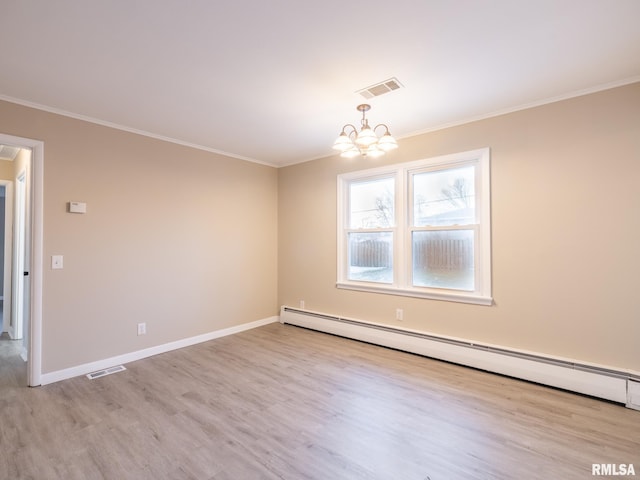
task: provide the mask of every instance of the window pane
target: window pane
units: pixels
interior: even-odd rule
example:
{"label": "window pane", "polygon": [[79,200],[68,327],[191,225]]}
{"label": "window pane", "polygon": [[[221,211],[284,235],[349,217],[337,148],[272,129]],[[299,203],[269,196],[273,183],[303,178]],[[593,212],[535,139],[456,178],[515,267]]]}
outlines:
{"label": "window pane", "polygon": [[419,226],[466,225],[475,223],[475,167],[470,165],[465,167],[421,173],[413,175],[413,226]]}
{"label": "window pane", "polygon": [[348,276],[349,280],[388,283],[393,283],[393,263],[392,252],[393,236],[391,232],[376,232],[374,233],[350,233],[348,237],[349,249],[349,267]]}
{"label": "window pane", "polygon": [[451,231],[427,231],[413,232],[412,236],[413,252],[413,286],[444,288],[474,291],[474,230],[453,230]]}
{"label": "window pane", "polygon": [[350,205],[349,228],[384,228],[394,226],[394,177],[366,181],[354,182],[350,183],[349,199]]}

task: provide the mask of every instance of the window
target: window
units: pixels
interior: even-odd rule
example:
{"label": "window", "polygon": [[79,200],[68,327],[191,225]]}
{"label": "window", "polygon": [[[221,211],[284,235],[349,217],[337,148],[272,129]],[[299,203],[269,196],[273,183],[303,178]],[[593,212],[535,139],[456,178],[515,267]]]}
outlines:
{"label": "window", "polygon": [[489,305],[492,301],[491,296],[490,231],[490,163],[489,148],[340,175],[338,181],[338,287],[351,289]]}

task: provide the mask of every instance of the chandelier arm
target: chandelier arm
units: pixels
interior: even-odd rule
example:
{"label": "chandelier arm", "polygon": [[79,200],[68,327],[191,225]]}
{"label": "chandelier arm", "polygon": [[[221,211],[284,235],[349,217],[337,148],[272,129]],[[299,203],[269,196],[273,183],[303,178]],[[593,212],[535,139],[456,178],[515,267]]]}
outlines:
{"label": "chandelier arm", "polygon": [[380,127],[384,127],[385,129],[385,133],[390,133],[388,126],[385,124],[378,124],[373,128],[373,132],[374,131]]}
{"label": "chandelier arm", "polygon": [[[354,125],[350,124],[347,124],[342,127],[341,133],[345,133],[348,137],[351,137],[353,135],[357,135],[357,129]],[[352,131],[348,132],[347,133],[347,128],[350,127]]]}

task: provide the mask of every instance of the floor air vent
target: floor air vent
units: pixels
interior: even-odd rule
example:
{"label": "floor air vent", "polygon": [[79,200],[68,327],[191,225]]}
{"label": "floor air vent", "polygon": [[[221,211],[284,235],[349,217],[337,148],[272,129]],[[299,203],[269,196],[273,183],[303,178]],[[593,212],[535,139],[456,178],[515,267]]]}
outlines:
{"label": "floor air vent", "polygon": [[88,378],[92,380],[98,378],[115,373],[117,373],[126,370],[126,368],[122,365],[118,365],[120,366],[117,366],[102,370],[91,373],[86,375],[87,377]]}

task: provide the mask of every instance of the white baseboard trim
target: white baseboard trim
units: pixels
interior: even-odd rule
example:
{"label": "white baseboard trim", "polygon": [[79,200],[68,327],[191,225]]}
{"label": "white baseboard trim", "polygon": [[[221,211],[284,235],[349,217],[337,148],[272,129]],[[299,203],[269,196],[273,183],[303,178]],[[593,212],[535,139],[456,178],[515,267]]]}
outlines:
{"label": "white baseboard trim", "polygon": [[171,351],[241,332],[279,321],[279,316],[275,316],[215,331],[200,335],[179,340],[133,352],[88,363],[56,371],[41,374],[41,385],[45,385],[71,378],[87,374],[95,371],[109,368],[113,366],[128,363]]}
{"label": "white baseboard trim", "polygon": [[640,409],[640,372],[626,370],[526,351],[512,349],[502,346],[478,343],[470,340],[444,336],[349,318],[284,306],[281,309],[280,322],[286,323],[417,354],[483,370],[613,401],[624,404],[630,408]]}

